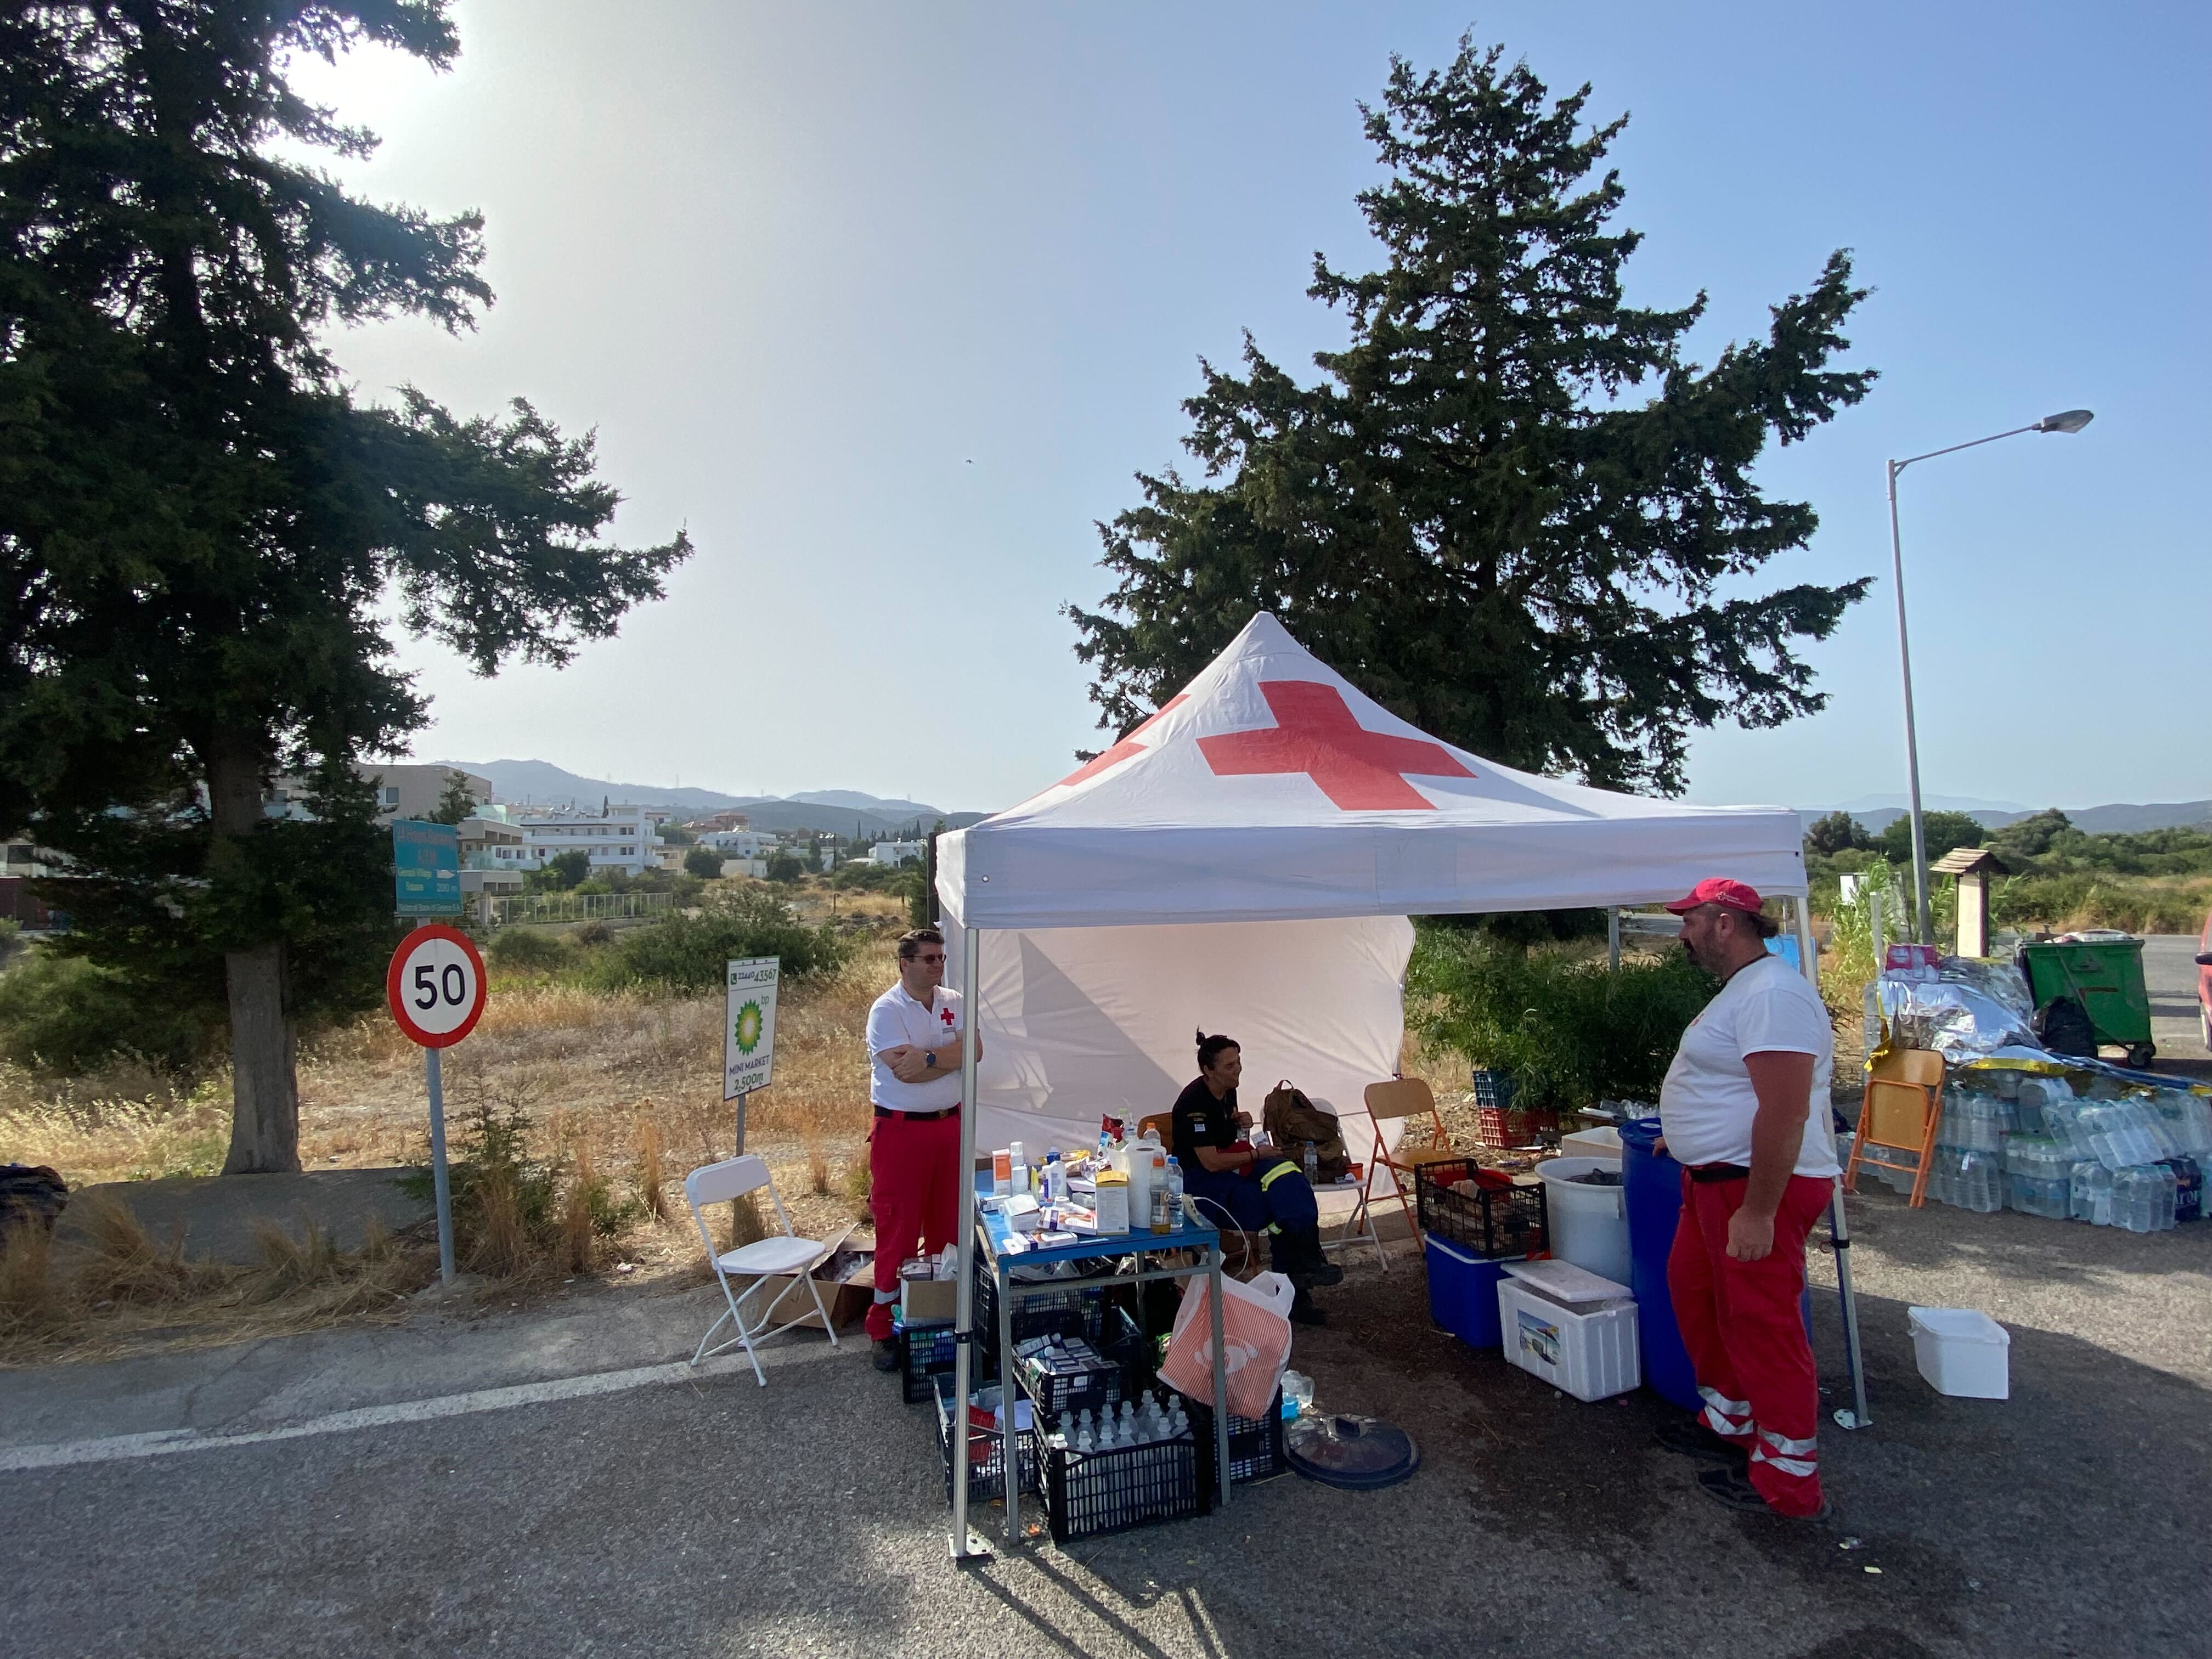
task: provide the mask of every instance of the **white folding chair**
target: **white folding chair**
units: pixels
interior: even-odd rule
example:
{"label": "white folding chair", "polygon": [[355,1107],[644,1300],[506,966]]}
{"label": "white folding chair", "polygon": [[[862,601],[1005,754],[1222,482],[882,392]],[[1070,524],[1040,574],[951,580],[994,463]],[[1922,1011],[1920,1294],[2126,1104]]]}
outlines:
{"label": "white folding chair", "polygon": [[[706,1331],[690,1363],[695,1366],[709,1355],[708,1344],[723,1322],[733,1322],[737,1334],[710,1351],[717,1355],[732,1346],[744,1346],[760,1386],[766,1385],[754,1345],[791,1328],[809,1316],[804,1312],[771,1330],[767,1324],[785,1297],[804,1280],[833,1347],[839,1341],[827,1309],[823,1305],[811,1270],[830,1253],[832,1246],[795,1235],[763,1159],[749,1154],[693,1170],[684,1183],[686,1199],[728,1306]],[[768,1188],[784,1232],[717,1254],[702,1206],[733,1200],[763,1188]],[[748,1324],[744,1303],[764,1287],[769,1277],[788,1273],[792,1281]],[[735,1292],[730,1282],[732,1274],[754,1278],[744,1293]]]}

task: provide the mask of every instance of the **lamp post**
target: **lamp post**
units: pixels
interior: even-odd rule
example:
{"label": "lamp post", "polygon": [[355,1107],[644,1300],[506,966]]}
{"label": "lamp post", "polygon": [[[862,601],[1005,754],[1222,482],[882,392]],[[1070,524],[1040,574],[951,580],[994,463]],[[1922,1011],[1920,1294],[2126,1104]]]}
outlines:
{"label": "lamp post", "polygon": [[1887,492],[1892,529],[1893,578],[1899,629],[1909,781],[1910,820],[1916,910],[1919,940],[1923,945],[1933,945],[1923,817],[1921,794],[1905,604],[1903,582],[1897,489],[1898,478],[1905,468],[1918,462],[2029,432],[2075,434],[2085,428],[2094,418],[2093,411],[2077,408],[2053,415],[2029,425],[1899,460],[1887,461]]}

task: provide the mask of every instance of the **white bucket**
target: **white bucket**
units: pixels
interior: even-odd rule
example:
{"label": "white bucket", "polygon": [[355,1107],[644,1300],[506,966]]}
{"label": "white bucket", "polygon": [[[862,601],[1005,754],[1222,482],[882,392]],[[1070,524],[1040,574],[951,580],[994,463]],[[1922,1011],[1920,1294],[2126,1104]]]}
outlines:
{"label": "white bucket", "polygon": [[1907,1312],[1917,1367],[1925,1380],[1940,1393],[1949,1396],[2002,1400],[2008,1398],[2008,1333],[1993,1319],[1979,1310],[1910,1306]]}
{"label": "white bucket", "polygon": [[1538,1164],[1534,1171],[1545,1183],[1551,1255],[1608,1279],[1626,1285],[1632,1279],[1631,1254],[1623,1186],[1579,1185],[1571,1178],[1596,1170],[1608,1170],[1619,1176],[1622,1165],[1619,1157],[1559,1157]]}

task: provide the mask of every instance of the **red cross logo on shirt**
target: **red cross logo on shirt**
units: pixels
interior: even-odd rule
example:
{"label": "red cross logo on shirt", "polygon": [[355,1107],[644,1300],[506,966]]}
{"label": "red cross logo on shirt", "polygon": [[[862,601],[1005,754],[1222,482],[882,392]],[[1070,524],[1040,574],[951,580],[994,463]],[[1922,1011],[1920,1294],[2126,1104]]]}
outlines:
{"label": "red cross logo on shirt", "polygon": [[1187,694],[1178,694],[1159,708],[1156,712],[1109,749],[1098,754],[1075,772],[1060,781],[1059,787],[1073,785],[1087,780],[1146,750],[1146,746],[1136,741],[1173,710],[1188,700]]}
{"label": "red cross logo on shirt", "polygon": [[1200,738],[1197,743],[1215,775],[1225,776],[1306,772],[1335,805],[1344,811],[1436,808],[1407,781],[1404,775],[1471,778],[1475,775],[1439,744],[1371,732],[1359,726],[1340,691],[1331,684],[1297,681],[1262,681],[1260,688],[1278,722],[1276,726]]}

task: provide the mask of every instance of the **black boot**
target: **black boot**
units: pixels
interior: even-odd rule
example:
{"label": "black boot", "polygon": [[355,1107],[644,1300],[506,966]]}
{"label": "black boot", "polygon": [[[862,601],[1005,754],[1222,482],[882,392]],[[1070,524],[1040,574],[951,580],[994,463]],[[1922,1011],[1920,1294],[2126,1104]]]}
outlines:
{"label": "black boot", "polygon": [[1328,1261],[1322,1248],[1317,1227],[1294,1230],[1285,1229],[1278,1233],[1272,1252],[1278,1271],[1281,1271],[1300,1289],[1332,1286],[1342,1283],[1343,1270]]}
{"label": "black boot", "polygon": [[1286,1317],[1294,1323],[1315,1327],[1325,1326],[1328,1322],[1325,1313],[1316,1304],[1310,1288],[1301,1285],[1296,1289],[1293,1301]]}

